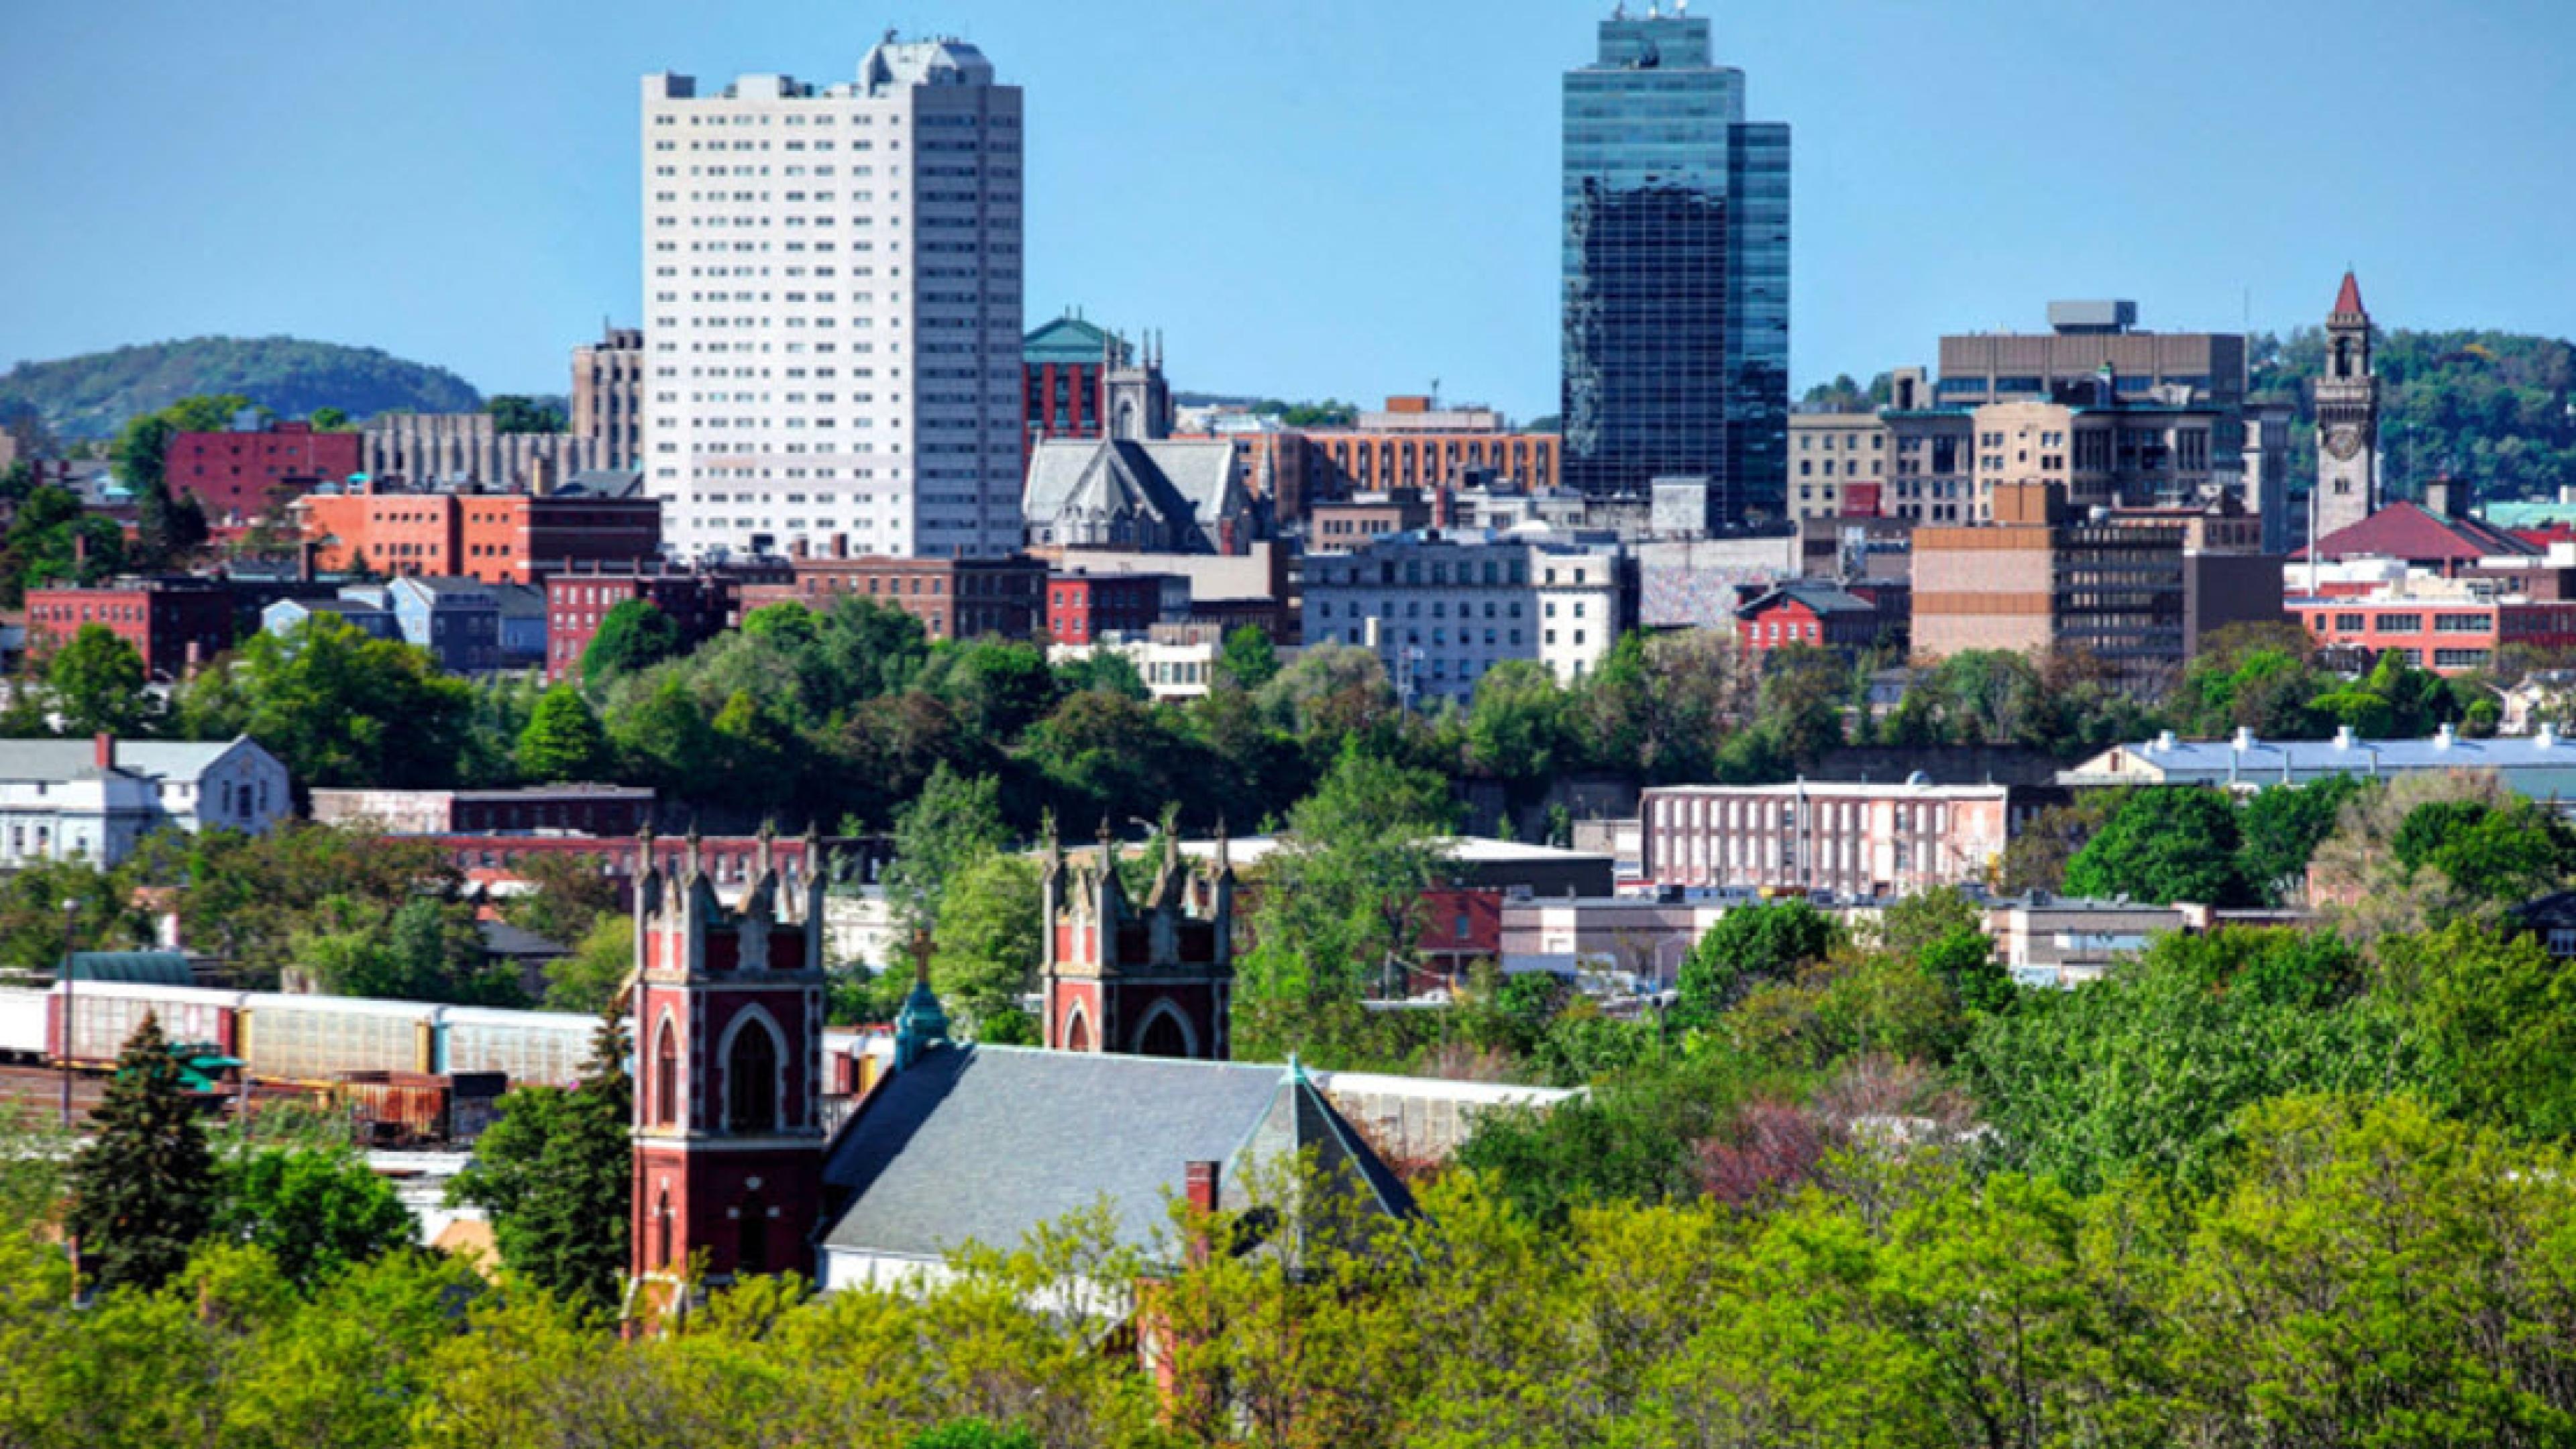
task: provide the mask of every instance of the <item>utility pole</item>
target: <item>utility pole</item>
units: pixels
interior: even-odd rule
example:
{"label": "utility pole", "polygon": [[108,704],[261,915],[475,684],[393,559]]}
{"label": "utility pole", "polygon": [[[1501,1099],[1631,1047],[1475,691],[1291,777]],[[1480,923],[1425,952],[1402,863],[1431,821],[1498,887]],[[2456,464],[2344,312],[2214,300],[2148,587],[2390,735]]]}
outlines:
{"label": "utility pole", "polygon": [[81,902],[74,897],[62,901],[65,922],[64,949],[60,978],[63,989],[63,1010],[61,1076],[61,1125],[67,1129],[73,1125],[74,1101],[75,1000],[76,984],[73,962],[74,934]]}

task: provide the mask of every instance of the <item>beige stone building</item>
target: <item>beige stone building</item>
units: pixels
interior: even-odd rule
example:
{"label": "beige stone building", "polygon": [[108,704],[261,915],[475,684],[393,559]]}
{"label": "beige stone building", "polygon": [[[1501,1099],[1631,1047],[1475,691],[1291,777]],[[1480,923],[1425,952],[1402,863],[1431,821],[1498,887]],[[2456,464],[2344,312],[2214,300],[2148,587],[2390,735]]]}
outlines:
{"label": "beige stone building", "polygon": [[1867,413],[1800,413],[1789,416],[1787,513],[1793,519],[1838,517],[1848,513],[1877,515],[1888,476],[1890,433],[1878,415]]}
{"label": "beige stone building", "polygon": [[2123,525],[2073,517],[2059,483],[2004,483],[1993,492],[1991,521],[1968,525],[1920,527],[1913,536],[1913,639],[1918,658],[1935,659],[1968,650],[2079,650],[2094,657],[2125,681],[2142,686],[2161,684],[2187,656],[2185,530],[2178,526]]}
{"label": "beige stone building", "polygon": [[1974,409],[1976,519],[1993,521],[1995,489],[2010,485],[2047,485],[2062,488],[2070,505],[2080,510],[2121,506],[2192,506],[2216,499],[2222,492],[2213,454],[2221,415],[2209,408],[2167,405],[2076,405],[2042,401],[2019,401],[1985,405]]}

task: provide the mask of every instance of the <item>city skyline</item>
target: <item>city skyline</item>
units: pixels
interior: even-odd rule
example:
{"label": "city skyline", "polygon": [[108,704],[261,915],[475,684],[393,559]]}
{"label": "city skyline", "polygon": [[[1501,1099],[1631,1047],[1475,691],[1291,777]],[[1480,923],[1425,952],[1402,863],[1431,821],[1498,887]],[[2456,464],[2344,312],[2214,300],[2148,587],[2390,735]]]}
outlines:
{"label": "city skyline", "polygon": [[[1753,76],[1760,115],[1797,127],[1793,391],[1831,374],[1926,362],[1940,333],[2036,325],[2050,296],[2135,296],[2149,328],[2313,326],[2345,264],[2359,266],[2382,325],[2576,332],[2576,268],[2552,242],[2568,204],[2514,178],[2576,140],[2576,116],[2550,96],[2552,58],[2576,43],[2576,14],[2519,0],[2464,12],[2307,0],[2250,12],[2194,3],[2104,44],[2098,19],[1976,4],[1927,9],[1855,2],[1797,9],[1704,3],[1721,59]],[[27,62],[0,102],[0,126],[52,139],[0,161],[0,186],[57,207],[0,235],[0,265],[15,282],[0,364],[201,333],[288,334],[364,344],[452,368],[486,391],[562,391],[564,356],[605,318],[638,322],[632,84],[650,70],[846,75],[884,27],[812,4],[714,16],[662,5],[529,16],[468,4],[427,19],[284,4],[246,19],[148,4],[113,31],[83,13],[28,9],[0,22],[0,42]],[[1167,334],[1177,387],[1357,399],[1429,386],[1528,416],[1557,411],[1557,78],[1610,8],[1605,4],[1425,5],[1405,17],[1441,64],[1386,41],[1384,12],[1330,0],[1296,10],[1204,12],[1175,2],[1127,6],[1118,26],[1032,4],[932,6],[892,17],[907,34],[954,31],[980,44],[1031,97],[1027,324],[1079,305],[1093,319]]]}

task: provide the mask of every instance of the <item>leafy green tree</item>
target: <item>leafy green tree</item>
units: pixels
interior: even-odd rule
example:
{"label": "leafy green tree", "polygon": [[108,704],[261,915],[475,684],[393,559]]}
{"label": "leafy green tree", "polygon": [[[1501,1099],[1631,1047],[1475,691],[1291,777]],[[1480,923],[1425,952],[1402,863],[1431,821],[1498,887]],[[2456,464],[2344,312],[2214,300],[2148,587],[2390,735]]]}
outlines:
{"label": "leafy green tree", "polygon": [[1009,837],[1000,812],[999,782],[991,777],[965,779],[943,764],[934,770],[918,797],[896,818],[892,857],[884,876],[888,900],[905,929],[931,929],[939,924],[948,887],[980,859],[1005,847]]}
{"label": "leafy green tree", "polygon": [[632,1087],[624,1069],[630,1049],[622,1023],[616,1017],[604,1017],[580,1081],[572,1090],[523,1085],[505,1096],[500,1118],[478,1140],[474,1162],[450,1182],[449,1201],[476,1204],[492,1215],[495,1239],[506,1267],[529,1282],[592,1314],[615,1312],[627,1265]]}
{"label": "leafy green tree", "polygon": [[647,599],[629,599],[618,602],[604,615],[581,659],[584,683],[595,689],[622,675],[637,673],[681,652],[683,643],[677,623],[660,607]]}
{"label": "leafy green tree", "polygon": [[905,1449],[1042,1449],[1034,1430],[1024,1425],[997,1425],[982,1419],[966,1419],[951,1421],[915,1435]]}
{"label": "leafy green tree", "polygon": [[102,732],[131,736],[143,729],[153,713],[144,689],[146,675],[143,661],[133,647],[102,624],[85,624],[46,663],[46,693],[66,734],[81,736]]}
{"label": "leafy green tree", "polygon": [[995,851],[984,854],[944,885],[931,967],[932,981],[947,1007],[983,1040],[982,1025],[1018,1009],[1022,994],[1033,985],[1043,949],[1040,876],[1037,864],[1023,856]]}
{"label": "leafy green tree", "polygon": [[2495,933],[2471,921],[2457,921],[2432,934],[2391,938],[2381,944],[2386,973],[2409,987],[2411,1011],[2425,1047],[2435,1099],[2456,1102],[2475,1118],[2537,1140],[2564,1140],[2576,1132],[2576,970],[2550,954],[2537,936]]}
{"label": "leafy green tree", "polygon": [[324,406],[313,410],[308,419],[309,423],[317,433],[342,433],[356,430],[356,423],[345,409],[333,406]]}
{"label": "leafy green tree", "polygon": [[229,666],[200,674],[181,694],[178,717],[187,735],[204,740],[250,734],[285,763],[299,786],[437,787],[454,779],[473,701],[469,686],[440,672],[426,650],[394,641],[374,639],[338,616],[323,614],[280,634],[255,634]]}
{"label": "leafy green tree", "polygon": [[1216,665],[1219,676],[1246,691],[1258,690],[1275,678],[1281,667],[1277,653],[1268,634],[1255,625],[1243,625],[1226,634]]}
{"label": "leafy green tree", "polygon": [[1695,943],[1678,970],[1676,1017],[1687,1024],[1711,1024],[1758,982],[1788,980],[1802,964],[1823,960],[1837,943],[1838,931],[1832,919],[1802,898],[1732,907]]}
{"label": "leafy green tree", "polygon": [[603,726],[585,698],[569,684],[557,684],[540,698],[524,732],[519,736],[517,751],[519,768],[528,779],[539,782],[599,780],[608,771],[614,754]]}
{"label": "leafy green tree", "polygon": [[2381,1092],[2422,1081],[2403,1015],[2372,995],[2351,995],[2348,955],[2321,957],[2303,932],[2231,929],[2204,936],[2159,935],[2141,957],[2076,990],[2026,993],[2014,1011],[1978,1022],[1960,1065],[1995,1133],[1990,1144],[2007,1162],[2087,1191],[2133,1171],[2191,1190],[2207,1190],[2236,1142],[2235,1115],[2257,1101],[2290,1092]]}
{"label": "leafy green tree", "polygon": [[17,507],[0,542],[0,605],[14,608],[23,605],[26,589],[57,582],[97,583],[127,567],[128,546],[123,531],[112,518],[87,513],[77,495],[65,488],[47,484],[35,487]]}
{"label": "leafy green tree", "polygon": [[596,1014],[609,1010],[634,967],[634,924],[629,916],[601,916],[589,931],[577,937],[571,953],[547,964],[547,988],[542,1002],[547,1010]]}
{"label": "leafy green tree", "polygon": [[352,1153],[305,1150],[258,1150],[222,1162],[217,1173],[217,1206],[211,1226],[215,1236],[256,1246],[270,1255],[290,1282],[309,1287],[348,1269],[411,1244],[418,1227],[387,1182]]}
{"label": "leafy green tree", "polygon": [[566,427],[564,415],[557,407],[530,397],[519,395],[496,395],[486,402],[485,411],[493,417],[495,432],[506,434],[539,434],[564,432]]}
{"label": "leafy green tree", "polygon": [[1314,794],[1291,811],[1287,836],[1262,863],[1252,930],[1255,945],[1238,966],[1234,1030],[1239,1049],[1249,1056],[1276,1058],[1294,1051],[1322,1064],[1347,1063],[1364,1049],[1366,996],[1396,990],[1420,936],[1423,892],[1447,877],[1445,836],[1454,826],[1456,808],[1441,777],[1369,754],[1351,740]]}
{"label": "leafy green tree", "polygon": [[511,924],[552,941],[569,944],[584,939],[604,920],[624,918],[618,884],[602,857],[576,853],[533,853],[523,856],[513,869],[528,889],[501,902],[502,914]]}
{"label": "leafy green tree", "polygon": [[2157,786],[2134,791],[2124,797],[2103,826],[2066,865],[2065,890],[2078,896],[2117,897],[2158,904],[2185,901],[2218,906],[2251,905],[2255,894],[2237,859],[2240,840],[2234,809],[2223,792],[2192,786]]}
{"label": "leafy green tree", "polygon": [[1124,651],[1096,645],[1089,655],[1063,663],[1057,670],[1059,680],[1068,693],[1095,690],[1110,692],[1140,703],[1150,700],[1150,690],[1134,662]]}
{"label": "leafy green tree", "polygon": [[2329,775],[2304,785],[2271,787],[2255,794],[2239,812],[2241,869],[2247,881],[2277,903],[2304,896],[2306,867],[2320,845],[2332,834],[2346,805],[2366,787],[2362,778],[2351,775]]}
{"label": "leafy green tree", "polygon": [[155,1016],[148,1014],[123,1048],[103,1103],[91,1116],[92,1136],[74,1156],[70,1174],[71,1206],[66,1225],[79,1242],[83,1270],[102,1288],[157,1288],[183,1266],[191,1249],[209,1226],[215,1175],[198,1110],[182,1088],[179,1065]]}
{"label": "leafy green tree", "polygon": [[1557,773],[1561,759],[1568,751],[1564,725],[1566,703],[1551,671],[1533,661],[1515,660],[1497,664],[1477,682],[1468,713],[1467,728],[1470,761],[1481,770],[1503,780],[1524,784],[1545,781]]}

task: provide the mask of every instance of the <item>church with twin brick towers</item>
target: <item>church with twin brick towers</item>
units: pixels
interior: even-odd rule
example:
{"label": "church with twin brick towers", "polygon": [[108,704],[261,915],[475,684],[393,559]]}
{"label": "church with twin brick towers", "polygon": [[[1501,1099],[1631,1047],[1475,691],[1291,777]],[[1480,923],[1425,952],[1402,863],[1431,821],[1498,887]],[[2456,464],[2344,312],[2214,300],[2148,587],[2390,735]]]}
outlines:
{"label": "church with twin brick towers", "polygon": [[[696,841],[666,870],[646,839],[635,879],[634,1094],[629,1317],[641,1323],[679,1306],[695,1272],[705,1285],[723,1285],[744,1274],[813,1273],[819,1231],[847,1195],[824,1180],[832,1142],[823,1114],[826,995],[822,929],[829,864],[810,834],[800,861],[781,861],[764,829],[740,901],[728,906],[707,870]],[[1067,856],[1049,824],[1043,853],[1042,1040],[1050,1053],[1227,1061],[1236,880],[1223,838],[1208,868],[1193,867],[1168,836],[1148,895],[1132,902],[1118,879],[1117,846],[1104,825],[1099,850]],[[927,980],[925,949],[895,1030],[894,1070],[900,1074],[947,1040],[947,1021]]]}

